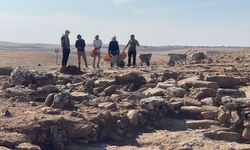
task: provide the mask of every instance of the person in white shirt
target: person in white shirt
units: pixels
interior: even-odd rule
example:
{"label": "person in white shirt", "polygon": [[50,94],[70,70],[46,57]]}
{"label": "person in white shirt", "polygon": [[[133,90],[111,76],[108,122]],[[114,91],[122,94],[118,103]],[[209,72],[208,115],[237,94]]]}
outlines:
{"label": "person in white shirt", "polygon": [[93,45],[96,52],[96,55],[94,55],[93,63],[93,67],[95,68],[95,64],[96,56],[98,57],[97,68],[100,68],[99,65],[101,57],[101,52],[102,42],[99,38],[99,35],[96,35],[95,38],[94,42],[93,40]]}

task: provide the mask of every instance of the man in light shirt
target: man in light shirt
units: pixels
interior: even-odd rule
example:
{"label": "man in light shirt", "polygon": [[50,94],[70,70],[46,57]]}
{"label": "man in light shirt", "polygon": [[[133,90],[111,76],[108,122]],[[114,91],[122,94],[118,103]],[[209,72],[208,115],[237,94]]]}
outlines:
{"label": "man in light shirt", "polygon": [[96,35],[95,38],[94,42],[93,40],[93,45],[96,52],[96,54],[94,56],[93,62],[93,66],[95,69],[95,65],[96,57],[98,57],[97,68],[100,68],[99,65],[101,57],[101,51],[100,53],[102,45],[102,41],[99,39],[99,35]]}

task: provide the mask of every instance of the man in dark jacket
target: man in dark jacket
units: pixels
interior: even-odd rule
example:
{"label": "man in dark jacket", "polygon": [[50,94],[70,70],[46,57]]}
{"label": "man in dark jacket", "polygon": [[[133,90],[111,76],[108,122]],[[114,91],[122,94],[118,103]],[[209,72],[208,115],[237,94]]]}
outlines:
{"label": "man in dark jacket", "polygon": [[66,67],[68,60],[70,52],[70,41],[68,35],[69,37],[70,31],[68,30],[66,30],[65,33],[61,38],[61,44],[63,56],[62,59],[62,67]]}
{"label": "man in dark jacket", "polygon": [[110,41],[108,49],[108,54],[109,52],[111,59],[110,57],[111,67],[113,67],[113,65],[118,63],[120,59],[119,55],[120,53],[118,41],[116,41],[116,37],[115,35],[112,39],[112,41]]}
{"label": "man in dark jacket", "polygon": [[85,40],[83,39],[82,38],[80,34],[79,35],[78,33],[76,42],[75,45],[76,49],[77,47],[78,61],[78,66],[80,70],[81,64],[81,57],[82,57],[85,63],[86,68],[88,68],[87,59],[86,60],[85,46],[86,46],[85,44]]}

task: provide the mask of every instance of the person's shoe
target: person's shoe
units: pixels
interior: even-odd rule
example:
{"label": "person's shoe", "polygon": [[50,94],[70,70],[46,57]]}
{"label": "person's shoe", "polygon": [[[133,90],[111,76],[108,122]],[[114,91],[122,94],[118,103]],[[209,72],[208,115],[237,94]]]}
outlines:
{"label": "person's shoe", "polygon": [[97,68],[100,68],[98,65]]}
{"label": "person's shoe", "polygon": [[94,66],[93,64],[93,68],[97,68]]}

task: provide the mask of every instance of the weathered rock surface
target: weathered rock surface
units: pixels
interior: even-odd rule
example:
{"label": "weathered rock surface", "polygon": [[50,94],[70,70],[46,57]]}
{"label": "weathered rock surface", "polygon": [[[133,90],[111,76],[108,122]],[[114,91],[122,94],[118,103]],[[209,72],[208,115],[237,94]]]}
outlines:
{"label": "weathered rock surface", "polygon": [[186,123],[187,127],[193,129],[208,128],[213,125],[219,126],[220,125],[218,121],[212,120],[188,120]]}
{"label": "weathered rock surface", "polygon": [[206,75],[205,80],[208,81],[216,82],[220,88],[232,88],[236,86],[240,85],[240,81],[237,79],[233,77],[220,75],[215,75],[211,76],[207,76]]}
{"label": "weathered rock surface", "polygon": [[180,98],[184,97],[187,92],[184,88],[176,87],[169,87],[167,90],[167,94],[171,96],[172,97],[176,97]]}
{"label": "weathered rock surface", "polygon": [[27,95],[33,92],[33,90],[28,89],[22,86],[14,86],[16,87],[12,87],[5,89],[3,95],[4,93],[4,96],[9,98],[10,97],[21,96],[25,96],[23,97],[29,96]]}
{"label": "weathered rock surface", "polygon": [[165,94],[165,90],[164,90],[160,88],[150,88],[146,90],[143,92],[146,96],[164,96]]}
{"label": "weathered rock surface", "polygon": [[34,76],[32,72],[27,69],[19,67],[16,68],[11,72],[10,81],[12,85],[26,85],[26,86],[30,84],[34,83],[33,76]]}
{"label": "weathered rock surface", "polygon": [[217,140],[221,140],[233,142],[240,142],[242,139],[241,134],[240,134],[236,132],[220,131],[213,131],[215,132],[210,132],[204,133],[204,137],[205,136],[209,138]]}
{"label": "weathered rock surface", "polygon": [[127,116],[129,120],[129,121],[132,125],[137,126],[139,122],[139,111],[137,110],[129,110]]}
{"label": "weathered rock surface", "polygon": [[18,145],[22,143],[28,142],[29,144],[30,140],[26,135],[15,132],[1,132],[0,137],[0,145],[3,146],[11,148],[13,148]]}
{"label": "weathered rock surface", "polygon": [[131,73],[129,73],[121,75],[115,77],[115,84],[122,85],[128,85],[128,84],[130,85],[129,90],[132,91],[138,90],[142,85],[146,84],[146,79],[141,75],[137,73],[133,72]]}
{"label": "weathered rock surface", "polygon": [[71,74],[76,75],[83,74],[83,72],[76,66],[67,66],[62,68],[61,68],[60,72],[66,74]]}
{"label": "weathered rock surface", "polygon": [[54,93],[58,93],[59,91],[59,90],[56,86],[52,85],[48,85],[44,86],[40,88],[39,88],[35,91],[32,92],[28,95],[32,100],[37,101],[44,101],[47,97],[49,94]]}
{"label": "weathered rock surface", "polygon": [[56,83],[56,78],[53,74],[49,73],[43,73],[39,74],[35,74],[33,78],[35,84],[39,87],[45,86],[48,85],[55,85]]}
{"label": "weathered rock surface", "polygon": [[217,91],[217,95],[216,99],[221,100],[222,97],[229,96],[233,98],[245,98],[246,96],[246,94],[242,91],[235,89],[218,89]]}
{"label": "weathered rock surface", "polygon": [[95,93],[94,92],[94,90],[95,84],[93,80],[85,80],[82,84],[82,86],[83,92],[91,94]]}
{"label": "weathered rock surface", "polygon": [[41,150],[41,148],[39,146],[31,144],[32,143],[22,143],[17,146],[15,147],[19,150]]}
{"label": "weathered rock surface", "polygon": [[0,75],[3,75],[10,76],[12,71],[13,71],[13,68],[9,67],[0,67]]}
{"label": "weathered rock surface", "polygon": [[66,92],[61,92],[63,93],[59,93],[54,96],[54,98],[53,102],[51,106],[52,108],[63,109],[70,109],[74,108],[74,105],[72,99],[72,95],[70,93]]}
{"label": "weathered rock surface", "polygon": [[141,102],[141,106],[146,109],[149,110],[158,110],[162,108],[165,108],[165,99],[164,99],[160,97],[154,96],[155,97],[146,98],[142,99]]}
{"label": "weathered rock surface", "polygon": [[188,94],[187,92],[187,96],[191,97],[192,98],[200,100],[205,98],[212,97],[216,97],[216,91],[212,89],[206,88],[194,88],[196,89],[192,89]]}

